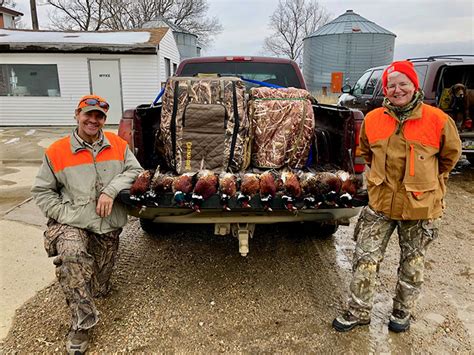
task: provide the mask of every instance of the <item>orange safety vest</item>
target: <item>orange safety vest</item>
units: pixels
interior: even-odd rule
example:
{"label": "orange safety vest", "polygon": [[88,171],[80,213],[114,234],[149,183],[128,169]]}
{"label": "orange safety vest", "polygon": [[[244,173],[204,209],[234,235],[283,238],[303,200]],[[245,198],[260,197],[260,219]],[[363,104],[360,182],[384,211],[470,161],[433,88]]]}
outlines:
{"label": "orange safety vest", "polygon": [[[54,173],[58,173],[66,168],[86,164],[94,164],[94,158],[86,148],[73,150],[70,143],[70,137],[66,137],[59,140],[45,151],[51,164]],[[111,145],[103,148],[96,157],[95,161],[96,163],[115,160],[122,161],[124,160],[125,152],[128,144],[122,139],[116,135],[109,132],[104,132]]]}

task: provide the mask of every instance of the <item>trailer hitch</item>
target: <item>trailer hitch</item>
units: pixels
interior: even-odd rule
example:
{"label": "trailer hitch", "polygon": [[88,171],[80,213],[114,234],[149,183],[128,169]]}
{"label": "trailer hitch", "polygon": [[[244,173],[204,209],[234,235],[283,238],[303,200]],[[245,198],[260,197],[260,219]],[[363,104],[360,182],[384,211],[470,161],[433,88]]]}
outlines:
{"label": "trailer hitch", "polygon": [[249,238],[252,238],[254,233],[255,228],[255,224],[251,223],[236,223],[231,225],[232,235],[238,239],[239,243],[239,252],[242,256],[246,256],[249,252]]}

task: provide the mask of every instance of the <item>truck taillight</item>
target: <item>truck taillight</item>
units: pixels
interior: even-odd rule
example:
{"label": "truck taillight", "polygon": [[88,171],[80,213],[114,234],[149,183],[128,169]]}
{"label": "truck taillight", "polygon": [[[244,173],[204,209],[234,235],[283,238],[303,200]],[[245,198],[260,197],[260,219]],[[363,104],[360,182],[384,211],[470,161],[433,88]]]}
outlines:
{"label": "truck taillight", "polygon": [[227,59],[225,60],[230,61],[251,61],[252,59],[252,57],[246,56],[229,56],[225,58]]}
{"label": "truck taillight", "polygon": [[362,120],[356,120],[355,123],[355,141],[356,145],[355,150],[355,154],[354,169],[356,173],[363,173],[365,168],[365,162],[364,158],[362,158],[360,150],[359,142],[360,136],[360,131],[362,123]]}
{"label": "truck taillight", "polygon": [[121,118],[118,130],[118,135],[127,142],[132,152],[134,152],[133,131],[133,119],[125,118]]}

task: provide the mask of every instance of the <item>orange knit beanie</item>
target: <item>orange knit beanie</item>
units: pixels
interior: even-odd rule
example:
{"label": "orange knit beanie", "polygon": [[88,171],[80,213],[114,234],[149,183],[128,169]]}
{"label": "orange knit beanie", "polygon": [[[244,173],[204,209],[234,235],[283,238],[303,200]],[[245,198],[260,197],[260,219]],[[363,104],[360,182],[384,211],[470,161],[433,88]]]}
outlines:
{"label": "orange knit beanie", "polygon": [[388,75],[394,72],[399,72],[404,74],[412,81],[417,91],[419,87],[418,77],[412,62],[404,60],[406,61],[396,61],[390,64],[384,71],[382,75],[382,83],[384,91],[386,90],[388,78]]}

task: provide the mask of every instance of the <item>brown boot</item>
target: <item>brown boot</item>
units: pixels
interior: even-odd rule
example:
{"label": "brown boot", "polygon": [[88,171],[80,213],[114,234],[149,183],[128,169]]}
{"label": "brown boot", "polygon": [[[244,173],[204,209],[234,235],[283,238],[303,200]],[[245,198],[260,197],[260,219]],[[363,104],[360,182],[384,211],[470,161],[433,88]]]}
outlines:
{"label": "brown boot", "polygon": [[73,330],[71,329],[67,337],[66,346],[67,353],[70,355],[80,355],[85,354],[89,343],[89,337],[88,330]]}

